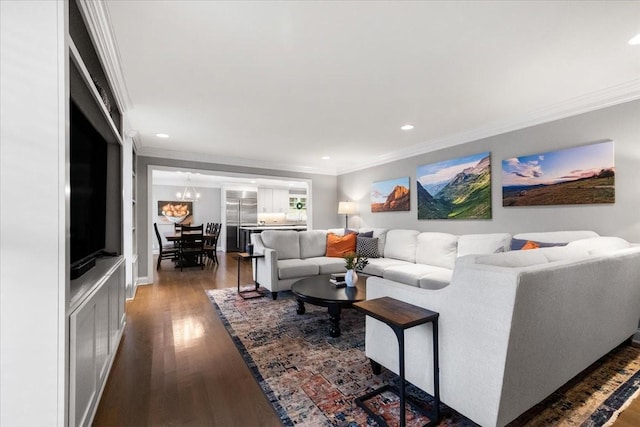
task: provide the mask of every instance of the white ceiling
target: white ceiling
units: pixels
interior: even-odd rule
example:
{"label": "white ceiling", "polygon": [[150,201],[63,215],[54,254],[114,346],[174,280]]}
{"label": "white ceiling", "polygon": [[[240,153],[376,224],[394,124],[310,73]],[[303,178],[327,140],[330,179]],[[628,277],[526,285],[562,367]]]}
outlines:
{"label": "white ceiling", "polygon": [[[331,174],[342,173],[640,97],[640,46],[630,46],[626,42],[640,32],[640,1],[404,1],[277,1],[149,1],[107,0],[105,6],[116,49],[112,53],[127,85],[119,88],[121,98],[131,99],[126,115],[130,128],[137,131],[140,153],[213,162]],[[413,131],[400,131],[405,122],[416,125]],[[169,139],[156,138],[155,133],[169,133]]]}

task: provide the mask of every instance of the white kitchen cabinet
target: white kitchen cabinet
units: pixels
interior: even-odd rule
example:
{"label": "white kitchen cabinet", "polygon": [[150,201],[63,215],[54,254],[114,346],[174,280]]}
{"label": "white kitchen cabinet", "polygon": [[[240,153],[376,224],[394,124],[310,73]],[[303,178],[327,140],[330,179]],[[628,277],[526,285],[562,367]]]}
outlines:
{"label": "white kitchen cabinet", "polygon": [[273,189],[269,188],[258,188],[258,213],[270,213],[274,212],[273,209]]}
{"label": "white kitchen cabinet", "polygon": [[69,319],[69,361],[70,365],[69,376],[69,426],[87,426],[91,423],[120,341],[125,324],[124,308],[125,290],[124,257],[98,259],[96,266],[76,281],[74,285],[92,287],[86,297],[74,303]]}
{"label": "white kitchen cabinet", "polygon": [[258,193],[258,213],[287,213],[289,204],[289,193],[287,189],[263,188],[259,188]]}
{"label": "white kitchen cabinet", "polygon": [[289,194],[288,190],[284,189],[273,189],[273,212],[278,213],[288,213],[289,198]]}

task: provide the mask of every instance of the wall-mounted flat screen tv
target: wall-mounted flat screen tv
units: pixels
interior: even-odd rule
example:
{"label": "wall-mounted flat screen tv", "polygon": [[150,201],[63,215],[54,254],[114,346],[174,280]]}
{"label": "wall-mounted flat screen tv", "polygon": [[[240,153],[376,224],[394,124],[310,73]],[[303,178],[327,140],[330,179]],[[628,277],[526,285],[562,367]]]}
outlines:
{"label": "wall-mounted flat screen tv", "polygon": [[105,248],[107,172],[107,142],[91,123],[76,104],[72,100],[70,108],[70,259],[73,279],[74,267],[85,263],[93,258]]}

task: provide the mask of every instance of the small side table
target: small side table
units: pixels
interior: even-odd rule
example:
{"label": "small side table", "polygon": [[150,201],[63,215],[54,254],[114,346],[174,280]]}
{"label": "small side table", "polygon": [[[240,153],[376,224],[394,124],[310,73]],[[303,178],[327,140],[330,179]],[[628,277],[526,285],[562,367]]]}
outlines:
{"label": "small side table", "polygon": [[[249,254],[245,252],[241,252],[237,254],[237,292],[242,298],[247,299],[255,298],[265,296],[259,290],[259,285],[255,280],[254,282],[255,289],[241,289],[241,262],[245,260],[250,260],[253,267],[253,261],[259,258],[264,258],[264,254]],[[255,263],[256,273],[257,275],[258,262]]]}
{"label": "small side table", "polygon": [[[399,396],[400,404],[400,427],[406,426],[405,401],[408,400],[419,412],[431,419],[424,427],[437,425],[440,420],[439,366],[438,351],[438,321],[439,313],[425,309],[388,297],[383,297],[352,304],[353,307],[369,316],[386,324],[393,330],[397,337],[399,350],[399,369],[400,383],[398,389],[388,384],[365,395],[355,399],[356,403],[381,426],[388,426],[383,418],[373,412],[364,402],[389,389]],[[404,346],[404,331],[412,327],[426,323],[433,323],[433,333],[434,401],[432,411],[425,411],[413,399],[405,397],[405,369]]]}

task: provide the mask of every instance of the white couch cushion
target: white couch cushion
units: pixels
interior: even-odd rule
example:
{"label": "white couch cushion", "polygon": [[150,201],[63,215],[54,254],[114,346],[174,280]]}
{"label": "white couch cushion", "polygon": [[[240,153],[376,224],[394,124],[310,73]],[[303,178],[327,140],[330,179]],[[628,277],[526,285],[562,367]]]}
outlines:
{"label": "white couch cushion", "polygon": [[451,270],[440,267],[422,264],[411,264],[405,265],[391,266],[385,269],[382,276],[386,279],[391,280],[409,285],[419,287],[421,278],[422,278],[430,274],[441,273],[444,269],[450,276],[452,272]]}
{"label": "white couch cushion", "polygon": [[308,260],[294,259],[278,260],[278,276],[280,280],[293,278],[310,276],[319,274],[319,266],[315,263]]}
{"label": "white couch cushion", "polygon": [[298,231],[284,230],[266,230],[261,233],[263,243],[265,247],[273,249],[277,252],[278,258],[279,260],[292,259],[300,259],[300,248],[298,235]]}
{"label": "white couch cushion", "polygon": [[576,240],[597,237],[599,236],[595,231],[582,230],[580,231],[565,231],[543,232],[538,232],[520,233],[513,236],[514,239],[526,240],[530,241],[550,243],[568,243]]}
{"label": "white couch cushion", "polygon": [[546,257],[549,262],[563,261],[564,260],[585,258],[590,255],[588,250],[581,248],[574,248],[566,246],[562,246],[558,247],[553,247],[534,249]]}
{"label": "white couch cushion", "polygon": [[476,263],[481,264],[506,267],[525,267],[533,265],[544,264],[549,263],[546,256],[538,250],[534,250],[512,251],[504,253],[500,253],[476,257]]}
{"label": "white couch cushion", "polygon": [[420,278],[419,285],[420,288],[434,290],[441,289],[449,285],[451,281],[453,274],[453,270],[443,268],[431,272]]}
{"label": "white couch cushion", "polygon": [[404,261],[390,258],[373,258],[368,260],[369,264],[363,269],[363,272],[371,275],[378,276],[382,276],[385,269],[394,266],[410,266],[415,264]]}
{"label": "white couch cushion", "polygon": [[417,235],[416,263],[453,269],[456,260],[457,250],[457,243],[458,237],[452,234],[436,232],[424,232]]}
{"label": "white couch cushion", "polygon": [[342,273],[346,271],[345,262],[344,258],[332,257],[321,257],[316,257],[305,259],[319,266],[319,274]]}
{"label": "white couch cushion", "polygon": [[389,230],[386,234],[386,240],[383,257],[406,261],[411,263],[415,263],[418,231],[414,230]]}
{"label": "white couch cushion", "polygon": [[458,236],[458,257],[467,255],[478,254],[483,255],[509,251],[510,247],[511,235],[507,233],[492,233],[488,234],[469,234]]}
{"label": "white couch cushion", "polygon": [[324,256],[326,252],[327,232],[322,230],[310,230],[306,231],[302,231],[298,232],[300,248],[300,254],[302,259]]}
{"label": "white couch cushion", "polygon": [[600,255],[615,250],[627,248],[632,245],[627,241],[618,237],[606,236],[596,237],[578,240],[576,240],[567,244],[568,248],[579,250],[580,249],[586,250],[593,255]]}

